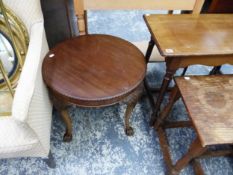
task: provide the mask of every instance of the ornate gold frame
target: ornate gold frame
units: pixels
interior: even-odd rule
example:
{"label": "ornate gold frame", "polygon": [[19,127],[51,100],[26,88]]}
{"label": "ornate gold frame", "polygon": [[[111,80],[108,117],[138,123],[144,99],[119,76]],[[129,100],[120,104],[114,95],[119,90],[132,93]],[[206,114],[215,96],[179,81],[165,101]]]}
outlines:
{"label": "ornate gold frame", "polygon": [[3,66],[0,61],[0,68],[4,78],[4,82],[0,84],[0,90],[6,90],[7,87],[9,91],[10,91],[13,96],[13,90],[16,87],[25,58],[29,42],[29,36],[26,28],[22,21],[8,8],[6,8],[3,4],[2,0],[0,0],[0,8],[1,12],[0,17],[0,28],[1,32],[11,40],[15,52],[15,56],[16,56],[18,60],[18,64],[17,65],[16,70],[10,78],[8,78],[8,76],[5,71]]}

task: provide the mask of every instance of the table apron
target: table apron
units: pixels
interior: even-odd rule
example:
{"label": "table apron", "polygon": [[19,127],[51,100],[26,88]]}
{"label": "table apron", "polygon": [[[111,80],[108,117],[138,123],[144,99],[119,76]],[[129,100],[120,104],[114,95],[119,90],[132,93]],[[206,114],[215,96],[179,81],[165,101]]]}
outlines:
{"label": "table apron", "polygon": [[223,55],[225,56],[219,55],[221,56],[218,55],[214,56],[196,56],[178,57],[166,57],[165,60],[167,69],[177,70],[179,68],[184,68],[193,65],[200,64],[198,65],[213,66],[219,66],[224,64],[228,64],[233,65],[233,55]]}

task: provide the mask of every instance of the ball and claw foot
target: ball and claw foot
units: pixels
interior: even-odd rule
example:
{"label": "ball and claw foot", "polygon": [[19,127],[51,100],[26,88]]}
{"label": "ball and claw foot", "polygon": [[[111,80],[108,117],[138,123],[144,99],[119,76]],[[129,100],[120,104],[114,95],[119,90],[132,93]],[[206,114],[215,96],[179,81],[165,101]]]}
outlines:
{"label": "ball and claw foot", "polygon": [[132,127],[129,127],[125,129],[125,134],[128,136],[133,136],[134,135],[134,131]]}
{"label": "ball and claw foot", "polygon": [[72,134],[65,133],[63,137],[63,142],[71,142],[72,140]]}

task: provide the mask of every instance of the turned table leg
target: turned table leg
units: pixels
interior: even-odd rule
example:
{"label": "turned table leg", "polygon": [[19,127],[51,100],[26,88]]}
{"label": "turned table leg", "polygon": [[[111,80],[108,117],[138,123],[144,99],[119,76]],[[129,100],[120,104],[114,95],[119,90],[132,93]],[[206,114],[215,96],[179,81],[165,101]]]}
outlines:
{"label": "turned table leg", "polygon": [[174,74],[176,71],[176,69],[173,69],[167,66],[167,68],[165,76],[163,80],[163,82],[158,96],[156,102],[154,109],[154,110],[151,117],[150,124],[152,127],[155,123],[157,118],[158,113],[160,109],[161,104],[165,95],[167,89],[172,79]]}
{"label": "turned table leg", "polygon": [[168,103],[164,108],[158,117],[154,125],[155,129],[157,130],[158,128],[164,121],[169,114],[175,102],[180,98],[180,94],[177,86],[173,87],[171,94],[169,98],[169,102]]}
{"label": "turned table leg", "polygon": [[135,91],[127,97],[124,101],[127,105],[127,106],[124,117],[125,124],[124,126],[125,130],[125,134],[128,136],[132,136],[134,134],[134,130],[133,129],[130,125],[130,120],[129,122],[131,115],[132,117],[132,113],[140,97],[142,96],[144,87],[142,82]]}

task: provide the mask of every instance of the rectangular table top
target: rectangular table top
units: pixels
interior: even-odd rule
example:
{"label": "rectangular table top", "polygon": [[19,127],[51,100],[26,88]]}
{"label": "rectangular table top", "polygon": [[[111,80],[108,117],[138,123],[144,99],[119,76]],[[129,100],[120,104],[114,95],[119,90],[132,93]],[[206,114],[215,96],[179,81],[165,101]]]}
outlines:
{"label": "rectangular table top", "polygon": [[233,54],[233,14],[180,14],[182,15],[176,14],[178,15],[145,15],[144,17],[145,21],[156,44],[162,56],[168,57],[177,56],[216,55],[229,55]]}
{"label": "rectangular table top", "polygon": [[175,81],[180,92],[187,110],[190,118],[195,128],[203,146],[219,144],[233,144],[233,75],[215,75],[211,76],[196,76],[176,77]]}

